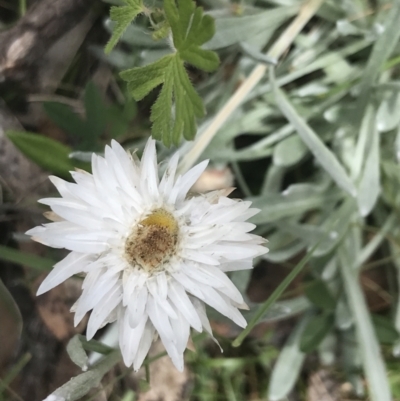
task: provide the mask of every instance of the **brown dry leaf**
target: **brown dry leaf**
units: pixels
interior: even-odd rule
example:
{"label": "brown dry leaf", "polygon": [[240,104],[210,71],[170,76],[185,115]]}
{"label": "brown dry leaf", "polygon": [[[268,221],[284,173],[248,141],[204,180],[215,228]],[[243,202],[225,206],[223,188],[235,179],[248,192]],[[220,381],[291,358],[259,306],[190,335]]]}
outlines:
{"label": "brown dry leaf", "polygon": [[67,341],[76,334],[82,332],[85,328],[87,319],[83,319],[81,323],[76,327],[74,327],[74,317],[70,310],[73,305],[80,295],[81,281],[75,278],[71,278],[48,292],[38,297],[37,298],[37,309],[43,321],[47,327],[59,341]]}
{"label": "brown dry leaf", "polygon": [[340,390],[340,385],[332,373],[324,369],[322,369],[310,375],[307,392],[307,401],[341,401]]}

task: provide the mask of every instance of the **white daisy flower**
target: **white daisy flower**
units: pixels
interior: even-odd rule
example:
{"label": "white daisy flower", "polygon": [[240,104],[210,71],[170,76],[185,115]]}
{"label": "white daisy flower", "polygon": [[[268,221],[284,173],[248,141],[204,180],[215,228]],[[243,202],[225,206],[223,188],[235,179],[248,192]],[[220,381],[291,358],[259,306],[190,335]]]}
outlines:
{"label": "white daisy flower", "polygon": [[158,175],[155,141],[150,139],[147,143],[141,161],[129,154],[115,141],[105,149],[105,158],[92,154],[92,174],[82,171],[71,172],[76,183],[70,183],[54,176],[50,178],[62,197],[43,199],[39,202],[50,206],[53,212],[47,214],[53,222],[32,229],[27,233],[35,240],[51,247],[68,249],[72,252],[57,264],[39,287],[38,295],[48,291],[73,275],[82,273],[86,275],[82,285],[83,292],[72,309],[75,313],[75,326],[79,323],[88,311],[92,310],[87,327],[87,338],[91,339],[102,326],[117,320],[119,325],[119,342],[125,365],[139,369],[154,339],[159,335],[176,368],[183,371],[183,354],[188,342],[191,327],[201,333],[203,329],[213,336],[205,309],[206,303],[244,328],[247,323],[237,308],[246,308],[241,294],[224,272],[252,268],[252,258],[267,252],[262,238],[249,233],[256,226],[245,221],[259,211],[250,207],[251,202],[228,199],[223,190],[189,198],[188,192],[207,166],[207,161],[202,162],[183,175],[177,175],[178,153],[171,158],[161,179]]}

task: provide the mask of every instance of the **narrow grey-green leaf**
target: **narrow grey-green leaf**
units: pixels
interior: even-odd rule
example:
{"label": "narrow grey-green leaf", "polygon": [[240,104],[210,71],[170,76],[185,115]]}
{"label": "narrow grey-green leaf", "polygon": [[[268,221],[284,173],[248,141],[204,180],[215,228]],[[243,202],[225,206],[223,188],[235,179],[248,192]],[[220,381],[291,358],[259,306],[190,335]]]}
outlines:
{"label": "narrow grey-green leaf", "polygon": [[387,12],[387,16],[384,22],[384,27],[383,32],[375,43],[369,57],[360,85],[360,93],[358,97],[358,109],[360,117],[363,115],[364,111],[368,104],[370,97],[370,90],[375,84],[382,67],[394,49],[398,42],[400,37],[399,21],[400,21],[400,0],[394,0],[392,4],[391,10]]}
{"label": "narrow grey-green leaf", "polygon": [[287,193],[285,190],[283,194],[271,194],[267,196],[251,198],[253,202],[253,206],[261,209],[260,213],[259,213],[250,220],[254,223],[259,224],[273,222],[279,219],[292,216],[298,216],[309,210],[321,208],[327,205],[338,201],[341,197],[336,188],[325,192],[314,192],[310,190],[308,193]]}
{"label": "narrow grey-green leaf", "polygon": [[292,166],[296,164],[302,160],[307,153],[308,149],[304,142],[300,139],[298,135],[293,135],[287,138],[286,138],[277,144],[274,149],[273,158],[274,165],[282,167],[287,167]]}
{"label": "narrow grey-green leaf", "polygon": [[365,159],[371,145],[371,142],[376,130],[375,125],[376,114],[373,106],[369,104],[369,106],[365,111],[360,127],[355,148],[351,155],[351,161],[350,165],[352,178],[356,180],[360,179],[365,162]]}
{"label": "narrow grey-green leaf", "polygon": [[344,242],[339,249],[340,268],[347,298],[354,319],[358,341],[360,346],[364,369],[369,389],[370,397],[372,401],[392,401],[391,393],[384,361],[382,356],[365,299],[358,278],[358,270],[354,268],[354,262],[350,257]]}
{"label": "narrow grey-green leaf", "polygon": [[101,380],[106,373],[121,359],[121,355],[119,351],[114,351],[106,356],[97,364],[85,372],[74,377],[51,394],[54,400],[76,401],[88,393],[93,388],[99,385]]}
{"label": "narrow grey-green leaf", "polygon": [[381,192],[380,177],[380,164],[379,133],[373,125],[373,134],[372,136],[368,154],[366,156],[364,169],[362,173],[361,179],[357,196],[358,204],[360,213],[362,216],[366,216],[371,212],[375,205]]}
{"label": "narrow grey-green leaf", "polygon": [[302,366],[306,355],[300,350],[300,343],[302,336],[304,330],[309,321],[310,317],[306,315],[298,324],[281,351],[273,369],[269,386],[268,395],[268,399],[271,401],[277,401],[285,398],[293,388],[299,375]]}
{"label": "narrow grey-green leaf", "polygon": [[379,132],[386,132],[396,128],[400,121],[400,112],[399,114],[400,106],[400,92],[397,88],[393,88],[388,94],[385,94],[378,109],[376,117],[376,126]]}
{"label": "narrow grey-green leaf", "polygon": [[68,354],[69,355],[72,361],[84,371],[87,371],[88,367],[88,357],[84,349],[79,335],[75,335],[68,343],[67,348],[66,347]]}
{"label": "narrow grey-green leaf", "polygon": [[281,7],[252,15],[248,16],[234,17],[228,17],[216,18],[215,23],[216,31],[213,38],[202,47],[205,49],[211,49],[213,50],[229,46],[246,40],[267,29],[270,30],[274,30],[289,18],[298,12],[300,5],[298,4],[291,6]]}
{"label": "narrow grey-green leaf", "polygon": [[354,185],[343,167],[339,162],[333,153],[310,127],[294,108],[286,97],[282,90],[277,86],[274,73],[274,68],[270,67],[270,78],[276,101],[278,106],[287,119],[293,124],[301,138],[321,165],[337,184],[340,187],[354,197],[356,194],[356,189]]}

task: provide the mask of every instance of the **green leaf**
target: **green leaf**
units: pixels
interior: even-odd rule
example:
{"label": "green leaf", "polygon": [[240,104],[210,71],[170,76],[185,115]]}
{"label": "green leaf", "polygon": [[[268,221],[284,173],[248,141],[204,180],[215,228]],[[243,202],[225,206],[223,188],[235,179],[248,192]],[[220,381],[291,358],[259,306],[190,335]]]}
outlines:
{"label": "green leaf", "polygon": [[155,139],[162,140],[167,147],[173,144],[178,144],[182,135],[188,140],[193,139],[196,133],[196,118],[204,117],[205,111],[202,101],[191,84],[189,77],[184,67],[184,61],[206,71],[212,71],[216,69],[219,63],[218,56],[213,52],[199,47],[210,39],[215,32],[214,21],[209,15],[203,15],[202,7],[197,7],[193,1],[181,0],[165,0],[164,5],[166,18],[171,28],[175,53],[166,56],[149,65],[124,71],[120,74],[121,78],[128,82],[128,88],[135,100],[140,100],[159,85],[163,85],[158,98],[152,108],[150,119],[153,123],[152,134]]}
{"label": "green leaf", "polygon": [[[8,359],[11,358],[18,347],[18,344],[22,331],[23,322],[21,313],[14,299],[0,277],[0,314],[1,318],[0,331],[0,339],[3,341],[0,349],[0,356],[3,361],[8,362]],[[2,380],[0,380],[0,399],[2,392]],[[1,379],[5,379],[3,375]]]}
{"label": "green leaf", "polygon": [[115,46],[120,38],[123,34],[125,30],[138,14],[140,14],[144,9],[143,0],[123,0],[126,6],[116,7],[115,6],[111,7],[110,16],[112,21],[116,22],[116,26],[110,39],[105,48],[105,53],[108,55]]}
{"label": "green leaf", "polygon": [[104,132],[107,121],[107,109],[103,101],[101,94],[99,90],[92,81],[89,81],[85,89],[84,98],[84,102],[86,114],[86,135],[82,138],[82,142],[80,148],[82,150],[92,150],[96,145],[97,140]]}
{"label": "green leaf", "polygon": [[326,311],[334,311],[336,307],[336,301],[332,296],[330,291],[326,285],[322,280],[315,280],[309,284],[305,288],[305,293],[307,297],[313,304],[322,309]]}
{"label": "green leaf", "polygon": [[80,138],[84,138],[86,134],[86,124],[84,120],[78,116],[78,114],[72,111],[70,106],[61,103],[53,102],[44,102],[43,107],[46,113],[52,121],[56,124],[64,131],[76,137]]}
{"label": "green leaf", "polygon": [[87,117],[83,118],[79,117],[78,114],[71,110],[70,106],[64,104],[53,102],[45,102],[43,105],[46,112],[52,121],[56,123],[59,127],[73,136],[79,139],[79,149],[84,151],[89,150],[95,150],[97,146],[97,140],[103,133],[108,121],[108,110],[104,103],[100,91],[90,80],[85,89],[84,96],[85,113]]}
{"label": "green leaf", "polygon": [[306,326],[302,334],[300,342],[300,350],[305,353],[309,353],[315,350],[334,326],[334,318],[332,314],[326,313],[325,313],[312,317]]}
{"label": "green leaf", "polygon": [[371,316],[377,337],[380,343],[392,345],[399,340],[399,334],[396,330],[392,320],[385,316],[373,314]]}
{"label": "green leaf", "polygon": [[72,151],[72,149],[54,140],[37,134],[25,132],[13,131],[7,131],[6,135],[13,142],[16,147],[30,159],[42,168],[62,177],[69,177],[69,171],[74,170],[75,166],[82,168],[88,167],[86,163],[73,162],[69,157],[69,155]]}
{"label": "green leaf", "polygon": [[54,260],[47,258],[42,257],[32,254],[20,251],[16,249],[0,245],[0,259],[10,262],[19,264],[23,266],[27,266],[40,271],[47,271],[51,270],[56,263]]}
{"label": "green leaf", "polygon": [[168,55],[147,66],[134,68],[121,72],[120,75],[122,79],[128,82],[128,89],[136,101],[140,100],[156,87],[165,82],[165,73],[172,61],[175,55]]}

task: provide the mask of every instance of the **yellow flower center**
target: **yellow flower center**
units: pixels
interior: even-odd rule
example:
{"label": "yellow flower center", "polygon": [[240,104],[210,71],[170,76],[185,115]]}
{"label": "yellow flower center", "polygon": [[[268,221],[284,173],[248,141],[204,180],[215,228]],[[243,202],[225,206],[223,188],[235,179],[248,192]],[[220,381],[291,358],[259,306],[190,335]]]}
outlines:
{"label": "yellow flower center", "polygon": [[140,267],[150,273],[158,271],[162,265],[168,262],[175,252],[178,239],[179,229],[178,224],[173,215],[165,210],[160,208],[155,210],[144,219],[137,224],[127,239],[125,246],[125,254],[127,259],[132,266]]}

